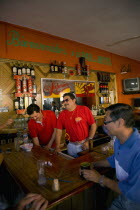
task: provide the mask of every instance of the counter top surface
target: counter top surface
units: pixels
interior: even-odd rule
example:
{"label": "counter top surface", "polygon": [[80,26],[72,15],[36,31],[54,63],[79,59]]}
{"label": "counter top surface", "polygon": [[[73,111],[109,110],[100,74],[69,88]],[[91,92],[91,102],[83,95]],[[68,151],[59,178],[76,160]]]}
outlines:
{"label": "counter top surface", "polygon": [[2,129],[0,130],[0,134],[6,134],[17,133],[17,129],[11,128],[5,128],[7,129]]}
{"label": "counter top surface", "polygon": [[[17,152],[14,151],[14,144],[7,144],[0,147],[3,151],[4,159],[4,163],[7,167],[9,171],[17,180],[22,186],[25,192],[30,192],[39,193],[43,195],[44,197],[48,199],[50,207],[62,201],[66,198],[77,193],[82,191],[94,184],[93,182],[86,181],[79,176],[79,167],[81,162],[89,161],[90,162],[95,162],[102,159],[106,158],[106,155],[94,151],[87,154],[78,158],[70,160],[66,160],[65,158],[55,154],[40,147],[34,147],[31,152],[27,152],[23,151]],[[47,184],[44,186],[39,186],[37,182],[38,177],[37,168],[37,161],[39,159],[52,162],[52,167],[50,166],[45,167],[45,174],[47,178]],[[60,181],[60,191],[56,192],[52,192],[52,178],[57,178],[63,181]],[[7,148],[12,148],[12,151],[9,153],[6,152]],[[101,173],[105,173],[102,170]],[[69,182],[64,182],[64,181],[68,181]]]}

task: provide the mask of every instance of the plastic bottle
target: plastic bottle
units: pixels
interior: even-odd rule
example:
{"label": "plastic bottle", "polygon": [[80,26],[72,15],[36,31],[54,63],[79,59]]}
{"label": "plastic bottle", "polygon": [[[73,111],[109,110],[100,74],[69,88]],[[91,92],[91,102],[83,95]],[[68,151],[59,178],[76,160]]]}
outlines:
{"label": "plastic bottle", "polygon": [[23,141],[24,143],[28,143],[28,132],[26,128],[24,128],[23,133]]}

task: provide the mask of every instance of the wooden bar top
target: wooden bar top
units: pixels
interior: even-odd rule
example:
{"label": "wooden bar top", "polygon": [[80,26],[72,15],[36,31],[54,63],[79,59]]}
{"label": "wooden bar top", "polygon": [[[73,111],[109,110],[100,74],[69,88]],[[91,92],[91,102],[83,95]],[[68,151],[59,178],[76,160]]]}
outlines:
{"label": "wooden bar top", "polygon": [[[40,147],[36,146],[30,152],[26,152],[21,150],[19,152],[15,152],[13,144],[8,144],[2,145],[0,147],[3,151],[4,159],[4,163],[9,171],[13,176],[22,186],[25,191],[26,192],[41,193],[49,202],[49,207],[56,205],[61,202],[65,199],[86,189],[94,184],[93,182],[86,181],[79,176],[79,169],[80,163],[85,161],[94,162],[106,158],[106,155],[95,152],[91,152],[83,156],[71,160],[67,160],[63,157],[59,155],[56,155],[51,152],[44,149]],[[52,166],[45,166],[45,174],[47,178],[47,184],[44,186],[39,186],[37,182],[38,177],[37,168],[37,161],[39,159],[52,162]],[[52,191],[52,178],[57,178],[65,181],[60,181],[60,191],[56,192]],[[11,152],[7,152],[7,148],[11,148],[12,150]]]}
{"label": "wooden bar top", "polygon": [[6,134],[17,133],[17,129],[11,128],[4,128],[6,129],[1,129],[0,132],[0,134]]}

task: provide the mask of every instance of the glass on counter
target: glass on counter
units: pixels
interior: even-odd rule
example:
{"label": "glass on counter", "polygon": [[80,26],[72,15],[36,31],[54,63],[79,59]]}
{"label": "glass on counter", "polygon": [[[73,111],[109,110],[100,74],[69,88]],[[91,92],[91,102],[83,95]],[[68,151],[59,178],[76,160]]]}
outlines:
{"label": "glass on counter", "polygon": [[38,184],[41,185],[45,185],[46,183],[46,179],[45,175],[44,171],[45,173],[44,169],[45,165],[45,161],[43,160],[38,160],[37,163],[38,177]]}
{"label": "glass on counter", "polygon": [[83,179],[83,175],[82,170],[87,169],[85,170],[90,170],[91,169],[90,162],[82,162],[80,165],[80,175]]}

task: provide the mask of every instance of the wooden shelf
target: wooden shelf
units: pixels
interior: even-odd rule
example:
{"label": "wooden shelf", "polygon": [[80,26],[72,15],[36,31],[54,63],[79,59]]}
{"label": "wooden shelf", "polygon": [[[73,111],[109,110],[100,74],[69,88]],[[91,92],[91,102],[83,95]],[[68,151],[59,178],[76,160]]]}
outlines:
{"label": "wooden shelf", "polygon": [[26,94],[28,97],[35,97],[37,95],[32,93],[26,92],[24,93],[15,93],[15,97],[25,97]]}

